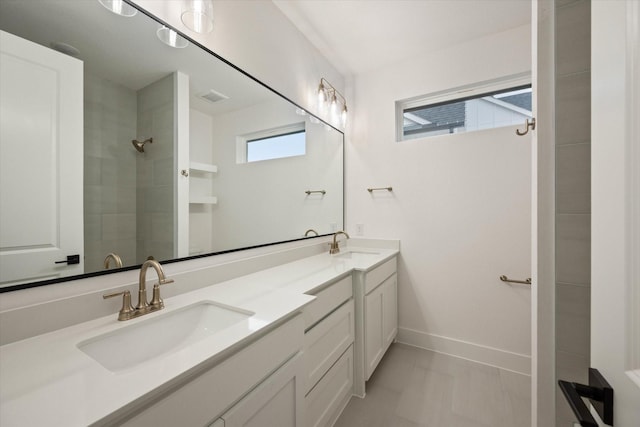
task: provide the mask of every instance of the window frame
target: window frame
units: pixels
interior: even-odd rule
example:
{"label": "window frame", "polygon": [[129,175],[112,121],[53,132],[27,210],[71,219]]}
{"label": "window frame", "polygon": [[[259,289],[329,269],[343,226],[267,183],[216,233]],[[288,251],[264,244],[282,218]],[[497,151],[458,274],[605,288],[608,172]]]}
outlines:
{"label": "window frame", "polygon": [[515,89],[532,85],[531,73],[526,72],[486,81],[470,84],[428,94],[395,101],[396,129],[396,142],[401,142],[443,135],[404,135],[404,115],[405,111],[463,101],[471,99],[477,99],[483,96],[488,96],[511,88]]}

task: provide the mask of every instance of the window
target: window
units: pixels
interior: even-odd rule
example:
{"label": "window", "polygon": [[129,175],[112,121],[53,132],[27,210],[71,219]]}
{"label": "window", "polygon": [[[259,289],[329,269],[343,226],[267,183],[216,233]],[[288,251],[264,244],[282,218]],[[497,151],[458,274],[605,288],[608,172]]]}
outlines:
{"label": "window", "polygon": [[305,130],[295,132],[247,141],[247,162],[251,162],[265,160],[303,155],[305,154]]}
{"label": "window", "polygon": [[445,134],[458,133],[520,124],[532,116],[531,84],[520,79],[505,81],[500,84],[489,84],[479,85],[475,88],[461,88],[457,90],[396,102],[397,120],[397,137],[398,141]]}
{"label": "window", "polygon": [[282,158],[305,155],[306,153],[306,133],[304,123],[301,123],[258,132],[237,137],[237,163],[247,163]]}

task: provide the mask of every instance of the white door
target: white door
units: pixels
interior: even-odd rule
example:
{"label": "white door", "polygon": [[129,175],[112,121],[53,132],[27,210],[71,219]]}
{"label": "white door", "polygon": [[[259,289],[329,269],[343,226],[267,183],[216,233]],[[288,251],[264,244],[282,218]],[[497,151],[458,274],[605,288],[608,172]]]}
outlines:
{"label": "white door", "polygon": [[614,390],[614,426],[619,427],[640,427],[640,2],[633,0],[616,1],[594,0],[592,4],[592,235],[591,353],[591,366],[599,370]]}
{"label": "white door", "polygon": [[[0,286],[42,280],[83,273],[83,66],[81,61],[5,32],[0,32],[0,252]],[[67,263],[67,256],[79,255],[78,263]]]}

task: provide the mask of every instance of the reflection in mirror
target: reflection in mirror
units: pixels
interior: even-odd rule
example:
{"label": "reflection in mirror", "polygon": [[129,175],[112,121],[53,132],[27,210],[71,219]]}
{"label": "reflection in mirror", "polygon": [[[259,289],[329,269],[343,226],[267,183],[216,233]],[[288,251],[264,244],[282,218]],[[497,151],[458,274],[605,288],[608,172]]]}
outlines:
{"label": "reflection in mirror", "polygon": [[[102,271],[119,257],[124,268],[141,264],[148,256],[163,261],[299,239],[311,228],[321,235],[343,228],[343,134],[309,115],[293,104],[190,41],[140,12],[126,17],[105,9],[98,0],[0,0],[1,57],[1,80],[0,283],[3,291],[59,281],[66,277]],[[187,42],[184,48],[173,47],[167,40]],[[111,263],[104,261],[112,253]]]}

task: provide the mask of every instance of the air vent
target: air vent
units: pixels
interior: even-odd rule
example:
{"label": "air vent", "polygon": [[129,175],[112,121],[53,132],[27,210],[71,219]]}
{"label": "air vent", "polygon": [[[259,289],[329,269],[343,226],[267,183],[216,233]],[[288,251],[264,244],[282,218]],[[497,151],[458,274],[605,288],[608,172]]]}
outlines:
{"label": "air vent", "polygon": [[229,99],[229,97],[225,95],[214,90],[208,90],[210,91],[204,93],[200,95],[200,97],[212,103],[214,103],[222,100]]}

